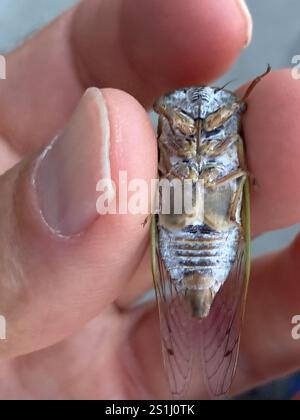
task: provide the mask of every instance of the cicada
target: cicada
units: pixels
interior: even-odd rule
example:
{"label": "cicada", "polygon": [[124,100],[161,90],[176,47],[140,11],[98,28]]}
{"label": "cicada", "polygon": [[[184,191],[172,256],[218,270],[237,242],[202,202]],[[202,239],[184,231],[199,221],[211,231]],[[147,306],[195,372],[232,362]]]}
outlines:
{"label": "cicada", "polygon": [[244,143],[241,134],[241,118],[246,109],[246,100],[259,81],[271,71],[269,66],[267,72],[253,81],[242,98],[225,88],[197,87],[181,89],[166,95],[156,102],[154,109],[159,115],[158,134],[159,162],[159,180],[191,180],[195,184],[201,181],[204,193],[204,213],[202,219],[198,219],[197,200],[193,203],[195,212],[187,214],[183,211],[179,214],[172,212],[164,214],[160,211],[152,219],[152,268],[159,309],[163,355],[172,395],[174,399],[197,398],[198,390],[205,385],[211,398],[221,398],[229,392],[236,371],[244,312],[250,272],[250,227],[249,180]]}

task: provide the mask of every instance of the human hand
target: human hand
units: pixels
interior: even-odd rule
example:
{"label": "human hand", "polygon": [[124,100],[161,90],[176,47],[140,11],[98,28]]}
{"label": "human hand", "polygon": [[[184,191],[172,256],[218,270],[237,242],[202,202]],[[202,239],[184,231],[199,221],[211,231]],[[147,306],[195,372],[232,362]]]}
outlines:
{"label": "human hand", "polygon": [[[162,94],[179,86],[209,83],[224,73],[238,57],[249,36],[249,26],[237,0],[131,0],[86,0],[78,7],[72,9],[7,57],[7,81],[1,81],[0,124],[1,129],[0,160],[2,175],[0,179],[0,313],[7,318],[7,341],[0,341],[0,399],[138,399],[167,398],[168,390],[162,366],[157,313],[154,303],[132,309],[132,305],[151,285],[149,231],[140,227],[145,216],[119,215],[99,216],[96,210],[96,185],[100,177],[110,175],[117,180],[120,169],[128,172],[128,178],[144,178],[147,182],[156,177],[156,144],[155,135],[143,106],[147,108]],[[298,221],[300,213],[300,182],[298,174],[300,147],[297,136],[299,130],[300,86],[286,69],[262,81],[249,100],[249,108],[244,118],[244,129],[250,169],[260,185],[252,193],[252,232],[255,237],[266,231],[288,226]],[[300,293],[298,281],[300,242],[298,238],[287,250],[254,262],[239,366],[233,392],[238,393],[259,383],[299,368],[299,343],[291,339],[291,318],[299,311]],[[54,145],[41,155],[42,150],[66,127]],[[80,101],[86,88],[93,84],[104,90],[90,89]],[[198,399],[205,398],[205,390],[198,390]],[[68,124],[69,118],[79,101],[79,106]]]}

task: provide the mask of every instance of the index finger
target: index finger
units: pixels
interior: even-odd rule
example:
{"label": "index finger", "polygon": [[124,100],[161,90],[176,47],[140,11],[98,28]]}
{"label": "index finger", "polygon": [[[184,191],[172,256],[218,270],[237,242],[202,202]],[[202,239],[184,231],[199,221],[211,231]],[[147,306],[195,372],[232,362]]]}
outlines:
{"label": "index finger", "polygon": [[147,107],[165,91],[184,85],[209,82],[224,73],[238,57],[241,50],[249,41],[251,34],[251,18],[242,0],[154,0],[86,0],[62,16],[20,48],[8,56],[7,70],[8,80],[1,85],[1,134],[9,139],[11,145],[21,154],[35,151],[47,143],[66,122],[86,87],[93,85],[118,88],[126,91],[134,96]]}

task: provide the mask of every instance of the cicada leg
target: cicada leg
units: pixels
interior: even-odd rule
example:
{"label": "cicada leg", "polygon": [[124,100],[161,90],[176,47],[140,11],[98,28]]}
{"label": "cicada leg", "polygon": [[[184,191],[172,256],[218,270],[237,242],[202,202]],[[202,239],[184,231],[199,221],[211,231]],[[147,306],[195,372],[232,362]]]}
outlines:
{"label": "cicada leg", "polygon": [[230,147],[236,143],[242,141],[242,138],[238,135],[232,135],[220,143],[219,141],[214,144],[211,147],[211,142],[206,146],[204,146],[203,151],[205,154],[212,158],[214,158],[220,156],[225,153],[228,149]]}
{"label": "cicada leg", "polygon": [[214,182],[208,181],[206,182],[204,179],[204,184],[206,188],[213,189],[223,186],[233,181],[238,179],[247,177],[248,176],[247,172],[241,169],[239,169],[235,171],[222,178],[215,181]]}
{"label": "cicada leg", "polygon": [[142,226],[144,229],[151,220],[152,218],[152,216],[150,213],[145,219],[143,223],[142,222]]}
{"label": "cicada leg", "polygon": [[243,195],[243,194],[245,183],[247,179],[247,175],[244,175],[239,181],[238,189],[237,190],[234,196],[229,210],[229,214],[230,220],[234,222],[236,219],[236,214],[238,206]]}

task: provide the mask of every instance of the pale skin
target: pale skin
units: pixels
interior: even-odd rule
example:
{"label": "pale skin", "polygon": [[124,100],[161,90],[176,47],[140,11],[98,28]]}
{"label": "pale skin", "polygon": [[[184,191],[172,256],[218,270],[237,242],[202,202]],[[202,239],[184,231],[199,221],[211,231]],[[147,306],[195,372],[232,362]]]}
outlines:
{"label": "pale skin", "polygon": [[[48,399],[163,398],[168,396],[162,367],[156,306],[151,304],[132,310],[129,306],[151,287],[149,240],[149,225],[144,229],[140,226],[146,216],[98,217],[81,237],[67,243],[47,231],[33,202],[28,165],[66,123],[86,88],[93,85],[107,89],[103,91],[108,107],[111,126],[111,158],[113,177],[124,167],[135,176],[149,180],[157,175],[156,138],[144,108],[150,107],[156,99],[166,92],[184,86],[211,83],[225,72],[239,57],[247,36],[245,21],[234,0],[151,0],[132,0],[123,7],[122,0],[89,0],[72,10],[8,56],[8,80],[0,84],[0,126],[1,130],[0,163],[3,175],[0,179],[0,312],[5,312],[10,324],[9,341],[0,343],[0,399]],[[249,99],[244,121],[244,137],[246,141],[249,169],[259,185],[251,190],[252,236],[256,237],[267,231],[290,226],[300,220],[300,150],[299,141],[300,83],[292,79],[290,69],[271,74],[259,84]],[[256,385],[300,369],[300,342],[291,339],[291,318],[300,312],[299,260],[300,242],[299,237],[287,249],[260,259],[253,264],[240,361],[232,393],[239,393]],[[198,389],[198,399],[206,398],[206,390]]]}

